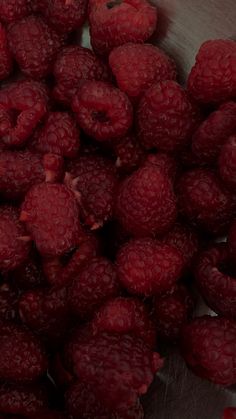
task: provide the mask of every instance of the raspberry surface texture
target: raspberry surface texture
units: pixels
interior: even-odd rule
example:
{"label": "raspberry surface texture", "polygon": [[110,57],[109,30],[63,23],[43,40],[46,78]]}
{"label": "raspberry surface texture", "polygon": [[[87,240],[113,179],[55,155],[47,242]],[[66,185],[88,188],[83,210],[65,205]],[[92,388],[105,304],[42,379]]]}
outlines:
{"label": "raspberry surface texture", "polygon": [[4,26],[0,23],[0,80],[3,80],[9,76],[11,72],[12,68],[12,58],[8,43],[6,30],[5,30]]}
{"label": "raspberry surface texture", "polygon": [[218,162],[219,173],[224,183],[227,187],[232,188],[232,192],[236,190],[236,135],[234,135],[229,138],[224,145],[221,150]]}
{"label": "raspberry surface texture", "polygon": [[10,283],[4,282],[2,282],[0,286],[0,320],[2,321],[6,320],[7,321],[13,321],[18,319],[18,306],[19,292],[16,286]]}
{"label": "raspberry surface texture", "polygon": [[37,385],[17,384],[2,384],[0,387],[0,411],[5,414],[11,414],[22,415],[25,417],[32,417],[39,412],[44,410],[48,405],[47,395],[46,390],[42,387]]}
{"label": "raspberry surface texture", "polygon": [[30,1],[28,0],[0,0],[0,7],[1,13],[0,20],[1,20],[6,23],[10,23],[15,22],[23,18],[29,14],[30,12]]}

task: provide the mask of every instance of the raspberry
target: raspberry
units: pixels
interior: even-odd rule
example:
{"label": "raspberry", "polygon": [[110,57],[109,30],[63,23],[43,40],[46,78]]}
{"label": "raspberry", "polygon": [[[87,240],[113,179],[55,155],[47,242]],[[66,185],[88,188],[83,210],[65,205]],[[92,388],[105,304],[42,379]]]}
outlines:
{"label": "raspberry", "polygon": [[168,341],[175,341],[179,339],[181,330],[183,326],[188,320],[192,313],[194,306],[194,302],[192,297],[188,290],[184,286],[180,285],[175,292],[171,295],[155,298],[154,305],[155,313],[156,317],[157,335],[158,337]]}
{"label": "raspberry", "polygon": [[109,68],[98,58],[95,55],[91,50],[78,46],[67,46],[59,53],[55,62],[53,71],[56,81],[56,85],[54,89],[54,97],[58,100],[70,106],[71,101],[77,90],[85,80],[110,81]]}
{"label": "raspberry", "polygon": [[236,257],[236,220],[235,220],[232,225],[230,229],[229,235],[228,238],[228,242],[230,250],[231,253],[235,261]]}
{"label": "raspberry", "polygon": [[92,386],[95,394],[104,406],[112,410],[122,409],[126,409],[136,404],[138,396],[146,393],[148,388],[152,381],[156,372],[163,364],[163,362],[158,353],[154,353],[146,347],[143,341],[128,335],[109,335],[103,333],[96,337],[88,338],[86,342],[80,344],[77,348],[73,355],[74,370],[77,376],[87,384]]}
{"label": "raspberry", "polygon": [[158,83],[165,80],[175,80],[177,75],[175,63],[162,51],[154,45],[146,44],[135,44],[129,43],[114,49],[109,56],[109,63],[113,73],[114,74],[119,88],[127,94],[132,99],[139,99],[142,94],[155,83]]}
{"label": "raspberry", "polygon": [[175,248],[169,245],[164,244],[152,239],[139,239],[135,240],[132,240],[123,246],[118,253],[117,259],[118,277],[125,288],[132,293],[148,296],[157,294],[158,295],[171,291],[182,274],[183,266],[183,258],[180,252]]}
{"label": "raspberry", "polygon": [[165,153],[157,153],[155,154],[151,154],[147,155],[147,157],[144,163],[145,166],[148,166],[153,165],[159,167],[165,174],[167,176],[173,181],[175,181],[175,179],[178,173],[179,169],[178,164],[175,158]]}
{"label": "raspberry", "polygon": [[197,100],[204,103],[208,103],[223,102],[235,98],[236,94],[236,42],[229,40],[211,40],[202,44],[196,58],[196,62],[190,73],[188,81],[188,89],[192,96]]}
{"label": "raspberry", "polygon": [[22,264],[27,258],[29,253],[30,248],[30,244],[24,228],[23,224],[19,222],[19,213],[17,209],[13,207],[9,206],[0,206],[0,238],[1,236],[0,245],[0,270],[7,271],[12,270],[16,268]]}
{"label": "raspberry", "polygon": [[83,156],[76,160],[68,164],[69,175],[65,179],[65,183],[79,194],[79,200],[81,205],[81,209],[84,222],[93,229],[96,229],[100,227],[112,217],[113,211],[114,194],[116,190],[117,182],[116,170],[110,160],[99,156]]}
{"label": "raspberry", "polygon": [[73,373],[73,355],[80,347],[80,345],[86,343],[88,339],[90,339],[93,335],[93,331],[90,323],[85,323],[87,324],[80,325],[73,328],[70,332],[65,343],[65,345],[63,353],[63,368],[64,368],[68,369],[65,371]]}
{"label": "raspberry", "polygon": [[47,407],[48,403],[45,389],[38,385],[17,384],[5,384],[0,385],[0,411],[5,414],[13,414],[22,415],[25,417],[34,417],[35,414],[43,410]]}
{"label": "raspberry", "polygon": [[228,318],[236,319],[236,279],[231,275],[224,272],[224,267],[230,267],[230,261],[227,246],[223,244],[213,247],[206,251],[202,252],[199,257],[198,263],[195,270],[195,276],[199,290],[209,307],[217,313]]}
{"label": "raspberry", "polygon": [[110,300],[106,303],[98,310],[92,323],[93,330],[95,334],[100,334],[101,332],[114,333],[121,333],[119,334],[129,333],[144,340],[148,347],[155,347],[156,337],[155,326],[151,319],[146,306],[140,300],[133,298],[118,297]]}
{"label": "raspberry", "polygon": [[7,321],[16,320],[18,316],[18,302],[19,294],[16,288],[13,284],[5,282],[0,283],[0,320],[2,321],[6,320]]}
{"label": "raspberry", "polygon": [[135,169],[139,167],[145,156],[145,153],[138,141],[136,137],[132,133],[120,139],[115,142],[113,147],[117,158],[116,162],[116,166],[119,171],[126,173],[132,172]]}
{"label": "raspberry", "polygon": [[30,13],[30,1],[28,0],[0,0],[0,6],[1,14],[0,18],[3,22],[8,23],[14,22],[21,19],[26,16]]}
{"label": "raspberry", "polygon": [[40,253],[50,256],[54,256],[61,255],[70,250],[78,244],[81,234],[81,228],[79,220],[79,213],[76,200],[72,192],[63,185],[43,183],[38,185],[33,186],[27,194],[23,203],[20,219],[25,222],[28,230],[32,236]]}
{"label": "raspberry", "polygon": [[57,179],[59,174],[48,171],[46,166],[47,157],[45,155],[45,160],[40,156],[27,151],[20,152],[10,151],[5,151],[0,154],[0,195],[7,199],[16,199],[24,197],[24,196],[32,186],[45,180]]}
{"label": "raspberry", "polygon": [[74,313],[83,318],[91,316],[95,311],[100,306],[107,300],[118,295],[120,290],[120,289],[115,268],[111,262],[104,258],[94,258],[88,262],[88,263],[74,280],[70,288],[68,298],[69,305]]}
{"label": "raspberry", "polygon": [[36,151],[43,153],[52,153],[69,158],[73,158],[77,156],[79,150],[80,140],[80,134],[78,129],[74,120],[69,113],[65,112],[50,112],[47,116],[43,126],[41,130],[36,134],[35,139],[33,146]]}
{"label": "raspberry", "polygon": [[154,84],[146,91],[141,99],[138,107],[137,116],[138,131],[140,136],[141,143],[148,149],[157,148],[162,151],[173,152],[185,147],[190,142],[191,136],[200,121],[200,114],[198,109],[189,98],[185,90],[174,81],[170,80]]}
{"label": "raspberry", "polygon": [[40,414],[34,415],[33,419],[66,419],[67,417],[62,412],[51,410],[47,410]]}
{"label": "raspberry", "polygon": [[37,125],[47,111],[48,98],[46,88],[42,83],[24,80],[26,81],[20,81],[10,84],[6,87],[0,90],[0,112],[5,112],[4,119],[0,118],[0,131],[3,135],[2,141],[9,146],[20,146],[30,137]]}
{"label": "raspberry", "polygon": [[76,115],[79,124],[86,134],[94,138],[99,141],[105,141],[124,136],[132,125],[133,113],[132,106],[127,96],[122,92],[113,86],[107,83],[99,81],[85,81],[81,87],[75,95],[72,102],[72,108]]}
{"label": "raspberry", "polygon": [[44,20],[37,16],[31,15],[31,16],[24,18],[10,27],[8,33],[8,37],[10,48],[20,68],[27,76],[38,79],[47,75],[52,69],[53,61],[61,46],[61,41],[59,37],[44,21]]}
{"label": "raspberry", "polygon": [[17,286],[23,291],[31,290],[36,288],[40,288],[46,285],[46,282],[42,272],[41,266],[38,258],[31,254],[25,263],[20,265],[18,268],[11,272],[11,277],[14,282]]}
{"label": "raspberry", "polygon": [[221,152],[219,157],[218,166],[219,173],[222,179],[226,186],[230,188],[234,191],[236,187],[236,134],[235,136],[231,136],[222,148]]}
{"label": "raspberry", "polygon": [[182,334],[182,353],[187,364],[194,372],[196,374],[203,378],[210,380],[217,384],[228,386],[235,384],[236,380],[236,355],[235,351],[236,339],[236,327],[235,323],[223,318],[206,316],[193,319],[189,324],[184,326]]}
{"label": "raspberry", "polygon": [[94,50],[100,54],[108,54],[113,48],[129,42],[143,43],[153,34],[156,28],[157,18],[157,9],[145,0],[133,0],[129,1],[125,0],[121,1],[94,0],[90,0],[89,7],[89,18],[91,42]]}
{"label": "raspberry", "polygon": [[[12,59],[8,44],[6,32],[2,24],[0,22],[0,80],[2,80],[8,77],[11,72],[12,68]],[[1,8],[1,2],[0,4],[0,10]]]}
{"label": "raspberry", "polygon": [[184,174],[178,183],[179,199],[179,205],[182,213],[195,225],[212,234],[223,234],[229,225],[235,212],[234,204],[230,193],[226,190],[218,179],[214,172],[209,169],[196,168]]}
{"label": "raspberry", "polygon": [[222,105],[207,118],[200,126],[193,136],[192,141],[192,148],[194,153],[202,162],[209,163],[214,163],[219,155],[222,147],[227,140],[229,136],[236,133],[236,103],[232,102],[229,102]]}
{"label": "raspberry", "polygon": [[126,231],[135,236],[146,236],[156,234],[162,234],[169,230],[176,218],[176,198],[173,191],[173,187],[171,182],[167,175],[158,167],[152,164],[150,164],[139,169],[125,179],[121,184],[117,195],[115,211],[117,218]]}
{"label": "raspberry", "polygon": [[23,327],[4,322],[1,324],[0,333],[0,345],[1,349],[0,368],[0,376],[1,380],[18,381],[28,381],[35,380],[45,372],[47,368],[47,359],[41,344],[33,334]]}
{"label": "raspberry", "polygon": [[224,410],[224,414],[222,419],[236,419],[236,408],[234,407],[229,407]]}

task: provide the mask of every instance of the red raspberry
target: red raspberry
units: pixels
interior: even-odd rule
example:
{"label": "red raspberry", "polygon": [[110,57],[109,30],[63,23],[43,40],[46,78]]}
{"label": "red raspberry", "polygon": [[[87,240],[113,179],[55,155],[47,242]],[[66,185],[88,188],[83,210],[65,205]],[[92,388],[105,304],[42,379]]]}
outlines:
{"label": "red raspberry", "polygon": [[175,80],[177,76],[175,63],[165,53],[155,46],[148,44],[139,44],[129,43],[114,49],[109,56],[109,63],[113,73],[114,74],[119,88],[127,94],[132,99],[137,99],[150,87],[155,83],[158,83],[165,80]]}
{"label": "red raspberry", "polygon": [[234,99],[236,95],[236,42],[231,40],[211,40],[202,44],[202,45],[196,57],[196,62],[190,73],[188,81],[188,89],[192,96],[197,100],[204,103],[210,103],[228,101],[226,100]]}
{"label": "red raspberry", "polygon": [[236,383],[236,354],[235,350],[236,340],[236,324],[226,319],[219,317],[205,316],[193,319],[189,324],[184,326],[182,334],[182,353],[187,364],[194,372],[196,374],[203,378],[210,380],[217,384],[228,386],[232,385]]}
{"label": "red raspberry", "polygon": [[3,22],[9,23],[14,22],[21,19],[26,16],[30,13],[30,0],[0,0],[0,7],[1,13],[0,20],[5,21]]}
{"label": "red raspberry", "polygon": [[132,124],[133,114],[132,106],[127,96],[122,92],[113,86],[107,83],[99,81],[85,81],[81,87],[75,95],[72,102],[72,108],[76,115],[79,124],[86,134],[94,138],[99,141],[104,141],[121,137],[126,134]]}
{"label": "red raspberry", "polygon": [[229,225],[235,212],[234,204],[230,193],[226,190],[218,179],[214,172],[209,169],[196,168],[184,174],[180,180],[178,186],[179,196],[179,203],[181,211],[193,224],[212,234],[223,234]]}
{"label": "red raspberry", "polygon": [[148,349],[142,340],[133,337],[129,335],[109,335],[104,333],[99,336],[88,338],[86,342],[80,344],[77,349],[73,354],[74,371],[78,377],[87,384],[92,386],[95,394],[104,406],[111,410],[124,409],[131,407],[137,403],[138,396],[146,393],[153,379],[156,371],[164,364],[158,353],[155,353]]}
{"label": "red raspberry", "polygon": [[81,206],[82,216],[85,223],[93,230],[94,230],[104,225],[103,224],[111,218],[113,213],[114,195],[116,191],[117,181],[118,181],[115,168],[111,161],[105,158],[98,156],[82,156],[79,159],[69,163],[68,167],[69,173],[65,179],[65,183],[74,190],[79,197],[79,201]]}
{"label": "red raspberry", "polygon": [[63,185],[43,183],[38,185],[33,186],[27,194],[23,203],[20,220],[25,222],[28,230],[32,236],[40,253],[50,256],[54,256],[61,255],[76,246],[79,242],[80,237],[82,233],[79,218],[79,213],[76,200],[72,192]]}
{"label": "red raspberry", "polygon": [[70,372],[73,373],[73,354],[78,350],[79,350],[81,344],[88,342],[86,341],[92,337],[93,337],[93,331],[90,323],[85,323],[82,325],[80,325],[73,328],[70,332],[66,340],[62,359],[64,370],[66,367],[66,371],[70,373]]}
{"label": "red raspberry", "polygon": [[61,46],[61,41],[59,37],[44,21],[44,20],[37,16],[32,15],[17,22],[10,27],[8,33],[8,37],[10,48],[20,68],[27,76],[38,79],[47,75],[52,69],[53,61]]}
{"label": "red raspberry", "polygon": [[34,415],[35,416],[31,419],[67,419],[67,416],[66,416],[61,412],[53,410],[47,410],[40,414]]}
{"label": "red raspberry", "polygon": [[0,270],[5,271],[13,270],[23,263],[27,258],[30,250],[30,246],[29,239],[26,235],[25,229],[22,223],[19,222],[19,213],[17,209],[13,207],[9,206],[0,206],[0,238],[1,236],[0,245]]}
{"label": "red raspberry", "polygon": [[180,285],[175,292],[171,295],[155,298],[154,305],[155,313],[156,317],[157,335],[165,340],[170,341],[175,341],[179,339],[181,330],[183,326],[188,320],[192,313],[194,306],[194,302],[192,297],[188,290],[183,286]]}
{"label": "red raspberry", "polygon": [[0,368],[0,376],[1,380],[18,381],[28,381],[35,380],[45,372],[47,368],[47,359],[41,344],[35,336],[29,331],[21,326],[11,324],[5,322],[1,324],[0,333],[0,345],[1,349]]}
{"label": "red raspberry", "polygon": [[145,157],[145,153],[138,141],[138,139],[132,134],[130,134],[118,140],[116,140],[113,146],[115,154],[117,158],[116,162],[116,166],[119,171],[127,173],[131,172],[135,169],[139,167]]}
{"label": "red raspberry", "polygon": [[151,154],[147,155],[147,157],[144,163],[145,166],[148,166],[153,165],[158,167],[173,181],[175,181],[179,169],[178,164],[175,158],[174,157],[164,153],[158,153],[154,154]]}
{"label": "red raspberry", "polygon": [[[47,111],[48,98],[46,88],[42,83],[24,80],[26,81],[20,81],[10,84],[6,87],[0,90],[0,112],[5,112],[5,118],[0,118],[0,124],[1,122],[0,130],[3,134],[2,141],[9,146],[18,146],[23,144],[32,134],[38,123]],[[8,114],[8,120],[6,119]]]}
{"label": "red raspberry", "polygon": [[48,402],[46,393],[46,389],[45,389],[38,385],[16,384],[7,384],[5,383],[0,386],[0,411],[5,414],[12,414],[21,415],[25,417],[33,418],[35,414],[43,410],[48,406]]}
{"label": "red raspberry", "polygon": [[34,154],[28,151],[19,152],[11,151],[5,151],[0,154],[0,195],[7,199],[16,199],[24,197],[24,196],[33,185],[49,180],[55,180],[59,178],[60,173],[53,173],[47,170],[47,156],[44,158],[36,154]]}
{"label": "red raspberry", "polygon": [[129,42],[133,42],[142,43],[149,39],[156,29],[157,17],[157,9],[145,0],[133,0],[129,1],[125,0],[121,1],[94,0],[90,0],[89,7],[89,18],[91,42],[94,50],[100,54],[108,54],[113,48]]}
{"label": "red raspberry", "polygon": [[118,277],[125,288],[131,293],[144,295],[146,296],[171,292],[177,281],[181,276],[183,269],[183,258],[180,252],[175,248],[169,245],[166,245],[152,239],[140,239],[136,240],[132,240],[123,246],[120,250],[117,257]]}
{"label": "red raspberry", "polygon": [[222,419],[236,419],[236,408],[234,407],[229,407],[224,410],[224,414]]}
{"label": "red raspberry", "polygon": [[219,173],[225,185],[234,191],[236,190],[236,134],[235,136],[231,136],[222,148],[221,152],[219,157],[218,166]]}
{"label": "red raspberry", "polygon": [[6,320],[7,321],[16,320],[18,316],[18,303],[19,293],[16,288],[12,283],[2,282],[0,285],[0,320],[2,321]]}
{"label": "red raspberry", "polygon": [[230,230],[228,238],[228,242],[231,254],[232,254],[234,260],[236,260],[236,220],[235,220],[232,225],[230,229]]}
{"label": "red raspberry", "polygon": [[54,89],[54,97],[58,100],[70,106],[71,101],[77,90],[85,80],[110,81],[109,69],[91,50],[75,45],[77,46],[66,46],[58,55],[54,65],[54,76],[57,83]]}
{"label": "red raspberry", "polygon": [[212,310],[221,315],[236,320],[236,278],[225,272],[225,267],[230,267],[230,260],[227,247],[225,244],[221,244],[203,252],[199,257],[198,263],[195,270],[195,276],[198,287],[203,297]]}
{"label": "red raspberry", "polygon": [[92,315],[95,311],[98,308],[107,300],[118,295],[120,290],[120,289],[115,268],[111,262],[104,258],[94,258],[88,262],[88,263],[74,280],[70,288],[68,298],[69,305],[74,313],[82,318],[86,318]]}
{"label": "red raspberry", "polygon": [[[8,77],[11,72],[12,68],[12,59],[8,44],[6,32],[2,24],[0,22],[0,80],[2,80]],[[0,10],[1,8],[1,0],[0,1]]]}
{"label": "red raspberry", "polygon": [[232,102],[229,102],[222,105],[205,120],[200,126],[193,136],[192,141],[192,147],[194,154],[198,157],[201,162],[210,163],[214,163],[218,156],[224,143],[227,141],[228,137],[236,133],[236,103]]}
{"label": "red raspberry", "polygon": [[156,337],[155,326],[151,318],[147,308],[144,303],[137,299],[131,298],[118,297],[110,300],[101,307],[97,312],[92,323],[93,330],[95,334],[99,334],[102,332],[123,334],[125,333],[129,333],[144,340],[148,347],[155,347],[156,341]]}
{"label": "red raspberry", "polygon": [[135,236],[146,236],[155,234],[162,234],[169,230],[176,218],[176,198],[174,194],[172,184],[168,176],[156,165],[150,164],[139,169],[129,176],[121,183],[116,200],[116,216],[118,220],[122,225],[126,231]]}
{"label": "red raspberry", "polygon": [[46,285],[46,282],[42,272],[41,266],[38,258],[33,255],[28,258],[28,259],[25,263],[20,265],[18,268],[11,272],[11,277],[14,282],[21,291],[25,291],[43,287]]}
{"label": "red raspberry", "polygon": [[79,149],[80,141],[80,134],[78,129],[74,120],[70,114],[66,112],[50,112],[47,116],[43,126],[36,134],[34,139],[33,146],[34,149],[42,153],[51,153],[58,154],[65,157],[72,158],[76,157],[78,153]]}
{"label": "red raspberry", "polygon": [[160,150],[171,152],[185,147],[189,142],[194,131],[200,120],[200,116],[199,111],[196,106],[192,103],[187,94],[180,85],[172,81],[165,81],[152,85],[144,94],[139,104],[137,115],[138,130],[141,142],[147,149],[157,148]]}

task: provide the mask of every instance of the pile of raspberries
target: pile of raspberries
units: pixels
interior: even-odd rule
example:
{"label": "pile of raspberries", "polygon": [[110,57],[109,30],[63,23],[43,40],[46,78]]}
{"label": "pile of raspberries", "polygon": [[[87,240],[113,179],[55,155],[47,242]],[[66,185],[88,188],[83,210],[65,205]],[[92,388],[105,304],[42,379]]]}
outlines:
{"label": "pile of raspberries", "polygon": [[[195,374],[218,385],[229,387],[236,384],[236,100],[236,42],[231,40],[209,40],[201,46],[185,86],[179,85],[175,61],[156,45],[146,43],[158,29],[159,13],[147,0],[88,0],[46,0],[0,0],[0,418],[67,419],[144,419],[142,402],[155,376],[163,367],[168,348],[175,347]],[[92,49],[80,47],[80,32],[87,19]],[[199,297],[205,301],[212,314],[198,317],[194,314]],[[236,408],[228,406],[222,414],[223,419],[236,419]]]}

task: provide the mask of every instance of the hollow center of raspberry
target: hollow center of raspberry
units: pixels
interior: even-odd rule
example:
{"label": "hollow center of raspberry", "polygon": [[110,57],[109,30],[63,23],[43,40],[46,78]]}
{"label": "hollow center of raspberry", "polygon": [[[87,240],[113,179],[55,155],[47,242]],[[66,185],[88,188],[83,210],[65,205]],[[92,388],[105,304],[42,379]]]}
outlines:
{"label": "hollow center of raspberry", "polygon": [[121,3],[122,5],[122,0],[115,0],[110,2],[109,2],[106,4],[107,8],[107,9],[111,9],[115,7],[120,5]]}
{"label": "hollow center of raspberry", "polygon": [[110,121],[110,120],[106,112],[102,111],[93,111],[92,114],[93,121],[94,120],[101,123],[106,123]]}
{"label": "hollow center of raspberry", "polygon": [[235,278],[236,278],[236,268],[232,262],[231,261],[227,261],[227,263],[225,263],[221,264],[218,268],[222,274]]}

